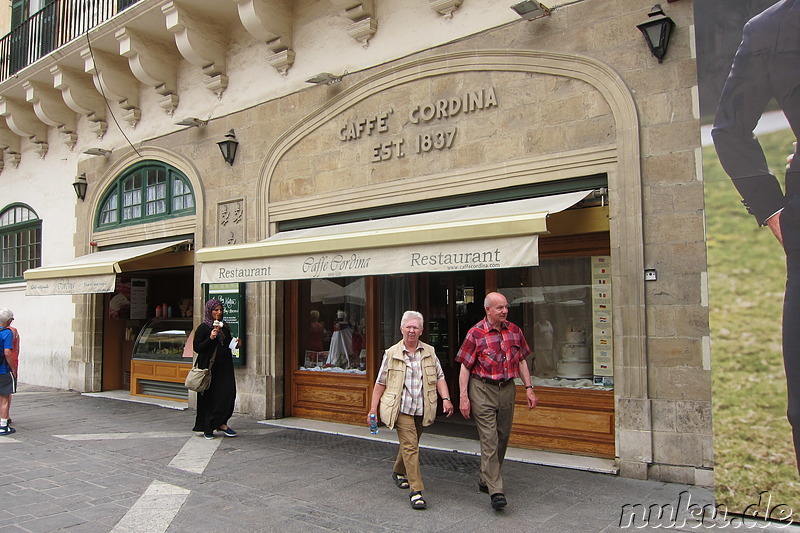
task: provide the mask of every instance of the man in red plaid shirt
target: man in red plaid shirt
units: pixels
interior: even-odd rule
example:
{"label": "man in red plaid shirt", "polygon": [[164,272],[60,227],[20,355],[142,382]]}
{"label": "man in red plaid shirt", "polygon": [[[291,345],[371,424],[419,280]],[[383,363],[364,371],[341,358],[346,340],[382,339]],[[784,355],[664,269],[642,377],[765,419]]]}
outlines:
{"label": "man in red plaid shirt", "polygon": [[508,313],[508,301],[501,293],[493,292],[487,295],[484,302],[486,317],[470,329],[456,357],[456,361],[462,364],[459,377],[460,393],[460,411],[466,419],[473,413],[481,444],[481,460],[479,489],[491,495],[491,504],[494,509],[500,509],[506,506],[501,469],[508,443],[513,419],[516,390],[514,379],[519,377],[525,385],[528,409],[533,409],[537,402],[526,361],[531,352],[521,329],[506,320]]}

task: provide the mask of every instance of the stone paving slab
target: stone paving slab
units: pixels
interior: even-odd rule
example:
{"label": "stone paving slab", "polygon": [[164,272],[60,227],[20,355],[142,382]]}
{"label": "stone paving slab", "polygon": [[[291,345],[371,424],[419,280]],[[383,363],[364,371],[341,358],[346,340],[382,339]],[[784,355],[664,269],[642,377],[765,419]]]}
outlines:
{"label": "stone paving slab", "polygon": [[[185,445],[193,439],[203,439],[192,431],[194,412],[24,385],[14,397],[11,414],[18,433],[0,438],[0,531],[12,533],[85,532],[120,532],[155,533],[207,530],[236,532],[432,532],[557,531],[600,532],[636,529],[666,529],[661,527],[619,528],[623,505],[663,505],[677,502],[682,492],[700,506],[713,504],[713,493],[700,487],[625,479],[611,475],[507,461],[504,468],[509,506],[502,512],[491,510],[488,497],[478,492],[475,482],[480,458],[446,451],[422,450],[421,461],[429,510],[415,511],[410,508],[407,491],[397,489],[389,477],[397,449],[395,444],[265,425],[237,415],[230,422],[240,436],[221,439],[201,473],[169,466],[175,455],[203,447]],[[711,525],[688,522],[669,529],[696,532]],[[162,502],[164,510],[150,519],[144,509]],[[758,531],[787,531],[771,526]]]}

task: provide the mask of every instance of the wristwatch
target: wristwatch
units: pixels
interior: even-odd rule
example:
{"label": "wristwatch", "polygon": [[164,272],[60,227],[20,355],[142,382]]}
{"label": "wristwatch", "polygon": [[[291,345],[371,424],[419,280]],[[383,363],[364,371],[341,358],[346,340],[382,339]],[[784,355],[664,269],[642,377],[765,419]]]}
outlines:
{"label": "wristwatch", "polygon": [[531,385],[529,385],[524,388],[528,389],[532,389],[535,388]]}
{"label": "wristwatch", "polygon": [[443,398],[443,401],[451,401],[451,399],[449,398]]}

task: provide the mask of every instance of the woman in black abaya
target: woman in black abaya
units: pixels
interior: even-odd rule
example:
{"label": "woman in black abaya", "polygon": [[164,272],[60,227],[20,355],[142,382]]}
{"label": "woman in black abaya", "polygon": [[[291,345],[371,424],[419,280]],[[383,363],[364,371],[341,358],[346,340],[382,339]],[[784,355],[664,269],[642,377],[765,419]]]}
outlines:
{"label": "woman in black abaya", "polygon": [[216,356],[211,371],[212,376],[210,388],[198,394],[196,419],[193,431],[202,431],[206,439],[213,439],[215,430],[229,437],[236,437],[236,432],[226,424],[233,413],[236,391],[232,354],[230,346],[232,335],[228,325],[222,321],[224,310],[221,300],[211,299],[206,303],[203,323],[199,325],[194,334],[193,346],[197,356],[196,363],[199,368],[208,368],[216,347]]}

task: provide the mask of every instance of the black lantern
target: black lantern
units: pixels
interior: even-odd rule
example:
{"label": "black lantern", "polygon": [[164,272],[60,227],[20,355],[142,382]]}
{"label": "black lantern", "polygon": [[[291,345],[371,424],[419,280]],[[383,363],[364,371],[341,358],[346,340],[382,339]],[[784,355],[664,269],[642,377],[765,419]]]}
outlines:
{"label": "black lantern", "polygon": [[233,164],[236,154],[239,142],[236,140],[234,131],[232,128],[225,136],[225,140],[221,141],[217,143],[220,148],[222,154],[225,161],[231,165]]}
{"label": "black lantern", "polygon": [[665,15],[661,8],[660,4],[656,4],[648,14],[648,20],[636,26],[642,32],[653,55],[661,62],[667,51],[670,36],[675,24],[671,18]]}
{"label": "black lantern", "polygon": [[76,181],[72,185],[75,191],[77,198],[83,201],[85,198],[88,184],[87,182],[85,172],[76,177]]}

